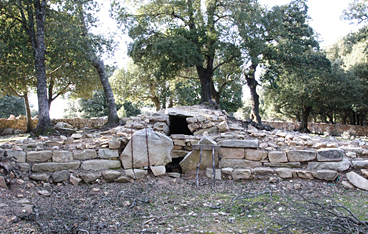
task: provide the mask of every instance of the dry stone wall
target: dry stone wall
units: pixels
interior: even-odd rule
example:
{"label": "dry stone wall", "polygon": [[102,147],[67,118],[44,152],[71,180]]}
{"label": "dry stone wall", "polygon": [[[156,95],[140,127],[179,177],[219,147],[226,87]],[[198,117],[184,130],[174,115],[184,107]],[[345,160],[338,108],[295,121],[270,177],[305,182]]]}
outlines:
{"label": "dry stone wall", "polygon": [[[65,183],[69,182],[76,185],[80,183],[93,183],[102,180],[108,182],[127,182],[145,177],[149,172],[156,176],[168,174],[173,177],[181,176],[178,172],[187,173],[197,168],[201,156],[200,170],[206,170],[206,175],[212,177],[213,171],[213,155],[215,159],[215,179],[231,179],[235,180],[269,178],[273,180],[297,178],[344,182],[349,185],[368,190],[368,143],[362,140],[340,141],[333,137],[325,138],[276,129],[272,131],[259,130],[251,126],[244,128],[243,123],[229,119],[222,111],[205,109],[199,106],[170,109],[165,113],[158,113],[147,115],[142,115],[125,119],[126,124],[103,132],[94,131],[86,129],[69,136],[59,136],[41,137],[37,139],[28,138],[0,144],[0,157],[8,160],[8,168],[14,168],[13,177],[21,177],[43,182]],[[185,118],[188,129],[194,135],[174,134],[169,133],[184,126],[173,126],[176,118]],[[166,173],[166,169],[170,167],[170,161],[179,161],[180,170]],[[201,153],[198,149],[198,144],[207,146]],[[166,141],[161,146],[167,150],[156,150],[161,142]],[[149,171],[147,156],[151,158]],[[161,155],[166,154],[161,160],[155,157]],[[212,152],[212,147],[217,147]],[[133,157],[134,163],[130,163]]]}

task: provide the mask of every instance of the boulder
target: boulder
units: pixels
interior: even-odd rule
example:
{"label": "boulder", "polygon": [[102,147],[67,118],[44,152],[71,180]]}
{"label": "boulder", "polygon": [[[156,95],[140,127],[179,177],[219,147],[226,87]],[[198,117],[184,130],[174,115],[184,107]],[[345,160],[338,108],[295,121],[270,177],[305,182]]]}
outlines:
{"label": "boulder", "polygon": [[317,160],[320,161],[324,162],[335,161],[342,161],[344,155],[344,151],[340,149],[319,149],[317,152]]}
{"label": "boulder", "polygon": [[315,151],[307,150],[289,150],[287,153],[288,161],[291,162],[302,162],[311,161],[315,159],[316,157],[316,153]]}
{"label": "boulder", "polygon": [[251,175],[251,170],[249,169],[234,169],[231,174],[231,175],[233,179],[233,180],[250,179]]}
{"label": "boulder", "polygon": [[[172,161],[171,154],[174,146],[172,139],[168,137],[163,134],[154,132],[151,128],[146,129],[135,132],[132,137],[133,139],[133,162],[134,168],[140,168],[148,165],[147,142],[148,140],[148,148],[150,160],[150,165],[161,166],[165,166]],[[132,168],[132,139],[131,139],[121,155],[120,158],[124,168],[127,169]]]}
{"label": "boulder", "polygon": [[350,172],[346,174],[347,178],[351,184],[353,184],[355,187],[368,191],[368,180],[354,172]]}

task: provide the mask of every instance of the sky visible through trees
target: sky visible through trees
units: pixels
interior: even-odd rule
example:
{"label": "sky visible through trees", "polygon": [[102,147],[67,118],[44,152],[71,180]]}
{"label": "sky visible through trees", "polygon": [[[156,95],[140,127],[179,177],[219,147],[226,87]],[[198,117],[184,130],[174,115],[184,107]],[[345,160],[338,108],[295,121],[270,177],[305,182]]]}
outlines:
{"label": "sky visible through trees", "polygon": [[[333,43],[343,36],[353,31],[356,31],[359,27],[346,21],[340,19],[343,10],[347,8],[349,1],[323,0],[324,1],[316,0],[308,0],[309,12],[309,16],[312,18],[310,24],[320,36],[321,46],[324,47]],[[128,36],[122,34],[118,28],[115,21],[109,17],[109,13],[108,12],[110,1],[106,0],[100,0],[103,6],[98,16],[100,26],[96,29],[96,32],[114,36],[119,42],[119,46],[115,52],[114,56],[107,59],[105,63],[117,65],[119,68],[124,67],[128,58],[126,54],[127,49],[126,48],[127,44],[130,40]],[[66,100],[60,99],[55,100],[54,106],[59,108],[51,108],[50,114],[51,118],[61,118],[63,114],[63,110],[67,107]],[[281,5],[290,2],[290,0],[259,0],[260,3],[271,7],[275,5]],[[37,110],[37,99],[35,94],[31,98],[31,102]],[[244,97],[247,97],[248,89],[245,89]]]}

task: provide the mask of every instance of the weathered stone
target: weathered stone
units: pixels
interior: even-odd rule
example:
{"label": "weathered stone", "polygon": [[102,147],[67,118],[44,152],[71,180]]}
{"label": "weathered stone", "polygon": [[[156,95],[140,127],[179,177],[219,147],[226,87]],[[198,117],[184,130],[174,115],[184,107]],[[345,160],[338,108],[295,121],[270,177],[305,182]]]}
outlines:
{"label": "weathered stone", "polygon": [[158,176],[165,175],[166,171],[166,170],[165,166],[151,166],[150,168],[154,176]]}
{"label": "weathered stone", "polygon": [[293,177],[296,177],[304,179],[314,179],[314,178],[311,171],[299,170],[295,170],[291,173],[293,173]]}
{"label": "weathered stone", "polygon": [[198,135],[203,135],[207,132],[209,134],[213,133],[217,133],[218,132],[218,128],[216,126],[209,128],[205,129],[201,129],[193,133],[193,135],[197,136]]}
{"label": "weathered stone", "polygon": [[44,143],[46,144],[44,145],[52,147],[55,146],[61,146],[62,144],[62,142],[52,141],[48,141]]}
{"label": "weathered stone", "polygon": [[32,171],[41,173],[44,172],[51,172],[65,170],[74,170],[79,168],[80,164],[79,160],[74,162],[62,163],[49,162],[45,163],[37,163],[32,166]]}
{"label": "weathered stone", "polygon": [[368,180],[354,172],[350,172],[346,174],[346,175],[350,183],[354,185],[355,187],[368,191]]}
{"label": "weathered stone", "polygon": [[64,171],[59,171],[52,173],[51,177],[54,183],[57,183],[68,180],[70,175],[70,172],[67,170],[62,170]]}
{"label": "weathered stone", "polygon": [[333,170],[341,172],[345,171],[349,169],[351,165],[350,161],[343,159],[343,161],[337,162],[308,162],[308,166],[307,168],[311,170],[321,170],[326,169]]}
{"label": "weathered stone", "polygon": [[266,167],[257,167],[252,169],[252,173],[255,175],[262,175],[271,174],[275,172],[276,171],[272,168]]}
{"label": "weathered stone", "polygon": [[226,141],[221,141],[218,143],[221,147],[236,148],[250,148],[257,149],[258,147],[258,140],[224,140]]}
{"label": "weathered stone", "polygon": [[231,175],[231,174],[234,169],[232,168],[222,168],[221,170],[222,174],[227,175]]}
{"label": "weathered stone", "polygon": [[7,189],[8,188],[6,184],[5,180],[3,176],[0,176],[0,188],[4,188]]}
{"label": "weathered stone", "polygon": [[115,150],[120,148],[121,146],[121,141],[119,140],[112,140],[108,142],[109,146],[110,151],[111,150]]}
{"label": "weathered stone", "polygon": [[21,172],[29,172],[30,168],[30,164],[26,163],[17,163],[16,165],[19,169]]}
{"label": "weathered stone", "polygon": [[293,177],[293,173],[292,175],[293,170],[289,168],[276,168],[275,170],[280,178],[284,179],[291,178]]}
{"label": "weathered stone", "polygon": [[104,170],[106,171],[102,171],[101,174],[103,179],[108,182],[112,182],[121,175],[121,172],[113,170]]}
{"label": "weathered stone", "polygon": [[366,169],[361,169],[361,173],[367,177],[368,177],[368,170]]}
{"label": "weathered stone", "polygon": [[28,177],[31,179],[37,181],[48,181],[50,176],[48,174],[44,173],[40,174],[32,174]]}
{"label": "weathered stone", "polygon": [[305,150],[291,150],[287,152],[288,161],[291,162],[302,162],[311,161],[315,159],[316,157],[316,153],[315,151]]}
{"label": "weathered stone", "polygon": [[350,182],[346,181],[342,181],[342,184],[345,189],[353,189],[354,187]]}
{"label": "weathered stone", "polygon": [[71,135],[71,138],[75,139],[79,139],[83,137],[83,135],[78,133],[75,133]]}
{"label": "weathered stone", "polygon": [[27,161],[32,163],[36,163],[50,161],[52,158],[52,151],[48,150],[44,150],[46,151],[32,151],[27,153]]}
{"label": "weathered stone", "polygon": [[267,158],[268,153],[267,151],[263,151],[250,149],[245,149],[245,159],[255,161],[259,161],[263,160]]}
{"label": "weathered stone", "polygon": [[268,157],[270,162],[273,163],[282,163],[287,162],[287,159],[286,152],[282,151],[272,151],[268,152]]}
{"label": "weathered stone", "polygon": [[320,161],[324,162],[335,161],[340,161],[342,160],[344,155],[344,151],[340,149],[319,149],[317,152],[317,160]]}
{"label": "weathered stone", "polygon": [[77,177],[72,174],[71,174],[69,178],[70,182],[74,185],[76,186],[77,185],[83,180]]}
{"label": "weathered stone", "polygon": [[175,178],[180,178],[180,173],[174,172],[168,172],[168,174],[167,172],[168,176]]}
{"label": "weathered stone", "polygon": [[198,124],[190,124],[189,123],[188,128],[191,132],[193,132],[200,128],[200,125]]}
{"label": "weathered stone", "polygon": [[5,155],[5,150],[2,148],[0,148],[0,157]]}
{"label": "weathered stone", "polygon": [[169,135],[170,130],[167,124],[163,122],[156,122],[153,127],[153,130],[163,132],[167,135],[168,133]]}
{"label": "weathered stone", "polygon": [[186,150],[173,150],[172,153],[172,158],[182,158],[186,156],[190,151]]}
{"label": "weathered stone", "polygon": [[16,160],[16,162],[21,163],[25,163],[26,161],[26,153],[23,151],[7,151],[7,154],[9,158],[14,157]]}
{"label": "weathered stone", "polygon": [[262,165],[262,163],[258,161],[253,161],[242,159],[228,159],[224,158],[220,161],[219,166],[220,168],[224,168],[228,167],[233,168],[246,168],[261,167]]}
{"label": "weathered stone", "polygon": [[118,150],[103,149],[99,149],[98,152],[98,158],[107,159],[114,158],[118,158],[119,156]]}
{"label": "weathered stone", "polygon": [[97,154],[95,150],[93,149],[87,149],[81,152],[74,152],[73,155],[74,160],[84,160],[93,159],[97,158]]}
{"label": "weathered stone", "polygon": [[368,160],[364,160],[360,161],[352,161],[352,162],[354,169],[368,169]]}
{"label": "weathered stone", "polygon": [[52,157],[52,161],[55,162],[68,162],[73,160],[73,157],[71,152],[69,151],[54,151]]}
{"label": "weathered stone", "polygon": [[122,176],[118,177],[115,181],[115,182],[120,183],[135,182],[131,179],[130,179],[126,176]]}
{"label": "weathered stone", "polygon": [[249,169],[234,169],[231,174],[231,175],[233,179],[233,180],[250,179],[251,175],[251,170]]}
{"label": "weathered stone", "polygon": [[[206,168],[206,176],[210,178],[213,178],[213,168]],[[221,169],[215,169],[215,180],[221,180]]]}
{"label": "weathered stone", "polygon": [[346,147],[344,146],[339,148],[343,150],[346,152],[355,152],[355,153],[360,155],[361,154],[362,154],[364,149],[363,148],[351,147]]}
{"label": "weathered stone", "polygon": [[173,139],[174,146],[181,146],[185,147],[186,146],[185,139]]}
{"label": "weathered stone", "polygon": [[99,172],[88,172],[86,173],[80,173],[80,176],[85,183],[92,183],[94,182],[101,177],[101,173]]}
{"label": "weathered stone", "polygon": [[41,190],[37,191],[37,193],[43,196],[49,197],[50,195],[51,197],[51,193],[49,191],[45,190]]}
{"label": "weathered stone", "polygon": [[121,167],[121,162],[118,160],[104,160],[100,159],[102,160],[91,160],[83,161],[81,165],[81,168],[84,170],[99,170],[116,169],[120,169]]}
{"label": "weathered stone", "polygon": [[295,162],[279,163],[271,163],[265,162],[262,164],[266,167],[275,167],[296,168],[300,168],[302,167],[300,162]]}
{"label": "weathered stone", "polygon": [[[172,161],[171,154],[174,146],[172,140],[168,137],[163,134],[154,132],[150,127],[146,130],[141,130],[134,133],[133,138],[133,152],[134,160],[133,164],[135,168],[140,168],[148,165],[147,142],[148,140],[148,147],[150,160],[150,165],[159,166],[165,166]],[[131,139],[121,155],[120,158],[125,169],[132,168],[132,141]]]}
{"label": "weathered stone", "polygon": [[315,172],[312,172],[313,177],[317,178],[317,179],[329,181],[333,181],[337,178],[338,174],[336,171],[332,170],[319,170]]}
{"label": "weathered stone", "polygon": [[226,121],[222,121],[222,122],[217,125],[219,126],[217,126],[220,132],[222,132],[229,131],[229,127]]}
{"label": "weathered stone", "polygon": [[220,148],[220,154],[222,157],[223,158],[232,158],[243,159],[245,155],[245,153],[244,148]]}
{"label": "weathered stone", "polygon": [[137,179],[142,179],[146,177],[144,176],[146,176],[148,172],[147,170],[136,169],[135,168],[133,172],[133,169],[127,169],[129,170],[125,170],[125,173],[128,178]]}

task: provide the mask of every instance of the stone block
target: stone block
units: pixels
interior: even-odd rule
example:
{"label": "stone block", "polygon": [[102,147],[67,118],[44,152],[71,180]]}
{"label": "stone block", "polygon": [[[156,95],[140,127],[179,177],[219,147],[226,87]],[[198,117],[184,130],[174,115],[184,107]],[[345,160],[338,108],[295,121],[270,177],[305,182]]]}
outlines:
{"label": "stone block", "polygon": [[308,162],[308,164],[307,168],[311,170],[321,170],[325,169],[338,171],[341,172],[348,170],[350,168],[351,164],[349,160],[344,159],[343,161],[337,162]]}
{"label": "stone block", "polygon": [[355,187],[368,191],[368,180],[354,172],[350,172],[346,174],[346,175],[350,183],[354,185]]}
{"label": "stone block", "polygon": [[119,140],[112,140],[108,142],[109,146],[110,151],[111,150],[114,150],[119,149],[121,145],[121,141]]}
{"label": "stone block", "polygon": [[292,178],[293,176],[292,171],[293,173],[293,170],[289,168],[276,168],[275,170],[279,177],[283,179]]}
{"label": "stone block", "polygon": [[231,174],[234,169],[232,168],[222,168],[221,170],[222,174],[227,175],[231,175]]}
{"label": "stone block", "polygon": [[220,161],[219,166],[220,168],[224,168],[228,167],[233,168],[248,168],[261,167],[262,165],[262,163],[258,161],[252,161],[244,159],[228,159],[224,158]]}
{"label": "stone block", "polygon": [[21,163],[25,163],[26,161],[26,153],[23,151],[7,151],[7,154],[9,158],[14,157],[16,160],[16,162]]}
{"label": "stone block", "polygon": [[54,183],[58,183],[60,182],[67,181],[69,179],[70,173],[68,170],[62,170],[64,171],[59,171],[52,173],[51,177]]}
{"label": "stone block", "polygon": [[245,152],[243,148],[220,148],[220,154],[222,157],[223,158],[243,159],[245,155]]}
{"label": "stone block", "polygon": [[172,158],[183,158],[191,151],[185,150],[173,150],[172,153]]}
{"label": "stone block", "polygon": [[99,172],[88,172],[86,173],[80,173],[80,176],[85,183],[92,183],[94,182],[101,177],[101,173]]}
{"label": "stone block", "polygon": [[97,158],[97,155],[96,150],[92,149],[87,149],[81,152],[74,152],[73,155],[74,160],[86,160],[93,159]]}
{"label": "stone block", "polygon": [[268,152],[266,151],[257,150],[249,149],[245,149],[245,159],[254,161],[258,161],[265,160],[267,158]]}
{"label": "stone block", "polygon": [[44,150],[46,151],[35,151],[27,152],[27,161],[33,163],[37,163],[50,161],[52,158],[52,151],[48,150]]}
{"label": "stone block", "polygon": [[265,162],[263,163],[265,167],[275,167],[292,168],[300,168],[302,167],[300,162],[295,162],[279,163],[271,163]]}
{"label": "stone block", "polygon": [[234,169],[231,174],[231,175],[233,179],[233,180],[250,179],[251,175],[251,170],[249,169]]}
{"label": "stone block", "polygon": [[52,161],[55,162],[68,162],[73,160],[73,157],[71,152],[69,151],[54,151],[52,157]]}
{"label": "stone block", "polygon": [[154,130],[156,131],[160,131],[166,133],[164,134],[169,134],[170,130],[167,124],[163,122],[156,122],[153,127]]}
{"label": "stone block", "polygon": [[284,163],[288,161],[286,154],[286,152],[282,151],[272,151],[268,152],[268,157],[270,162],[273,163]]}
{"label": "stone block", "polygon": [[3,176],[0,176],[0,188],[4,188],[7,189],[8,188],[6,184],[5,180]]}
{"label": "stone block", "polygon": [[144,176],[146,176],[148,172],[147,170],[136,169],[135,168],[133,172],[133,169],[127,169],[129,170],[125,170],[125,173],[128,178],[135,179],[142,179],[146,177]]}
{"label": "stone block", "polygon": [[30,164],[26,163],[18,163],[16,164],[21,172],[29,172],[30,168]]}
{"label": "stone block", "polygon": [[291,173],[293,173],[293,177],[295,178],[310,179],[314,179],[314,178],[311,171],[301,170],[295,170]]}
{"label": "stone block", "polygon": [[334,149],[330,148],[332,149],[319,149],[317,152],[317,160],[323,162],[338,161],[343,161],[344,151],[340,149]]}
{"label": "stone block", "polygon": [[32,174],[28,177],[32,180],[39,181],[48,181],[50,176],[49,175],[45,173],[40,173],[42,174]]}
{"label": "stone block", "polygon": [[252,169],[252,173],[255,175],[263,175],[272,174],[276,171],[272,168],[268,167],[257,167]]}
{"label": "stone block", "polygon": [[154,176],[158,176],[165,175],[166,171],[166,170],[165,166],[151,166],[150,168]]}
{"label": "stone block", "polygon": [[106,171],[102,171],[101,174],[103,179],[108,182],[112,182],[121,175],[121,172],[114,170],[104,170]]}
{"label": "stone block", "polygon": [[219,123],[218,126],[217,126],[220,132],[224,132],[229,131],[229,127],[226,121],[223,121]]}
{"label": "stone block", "polygon": [[360,161],[352,161],[352,162],[354,169],[368,169],[368,160],[364,160]]}
{"label": "stone block", "polygon": [[217,144],[220,145],[221,147],[236,148],[246,148],[257,149],[258,147],[258,140],[224,140],[226,141],[221,141]]}
{"label": "stone block", "polygon": [[307,150],[291,150],[287,152],[288,161],[291,162],[305,162],[314,160],[316,157],[316,153],[315,151]]}
{"label": "stone block", "polygon": [[98,158],[106,159],[115,158],[119,158],[119,155],[118,150],[103,149],[99,149],[98,152]]}
{"label": "stone block", "polygon": [[79,168],[80,164],[80,162],[78,161],[73,161],[75,162],[61,163],[50,162],[42,163],[35,163],[32,167],[32,171],[35,172],[41,173],[44,172],[51,172],[65,170],[75,170]]}
{"label": "stone block", "polygon": [[[181,168],[183,173],[186,173],[197,168],[198,163],[199,165],[200,157],[200,151],[196,150],[187,154],[185,157],[179,164]],[[208,167],[212,167],[213,163],[212,155],[212,151],[206,150],[202,150],[202,156],[201,161],[200,170],[204,170]],[[218,164],[218,154],[219,153],[215,152],[215,166],[219,165]]]}
{"label": "stone block", "polygon": [[321,180],[332,181],[336,180],[336,179],[338,175],[338,173],[336,171],[332,170],[319,170],[315,172],[312,172],[313,177],[314,177]]}
{"label": "stone block", "polygon": [[122,168],[121,166],[121,162],[118,160],[112,160],[94,159],[96,160],[91,160],[83,161],[81,165],[81,169],[86,170],[101,170],[114,169],[118,169]]}
{"label": "stone block", "polygon": [[[213,178],[213,168],[206,168],[206,176],[210,178]],[[215,169],[215,180],[221,180],[221,169]]]}

